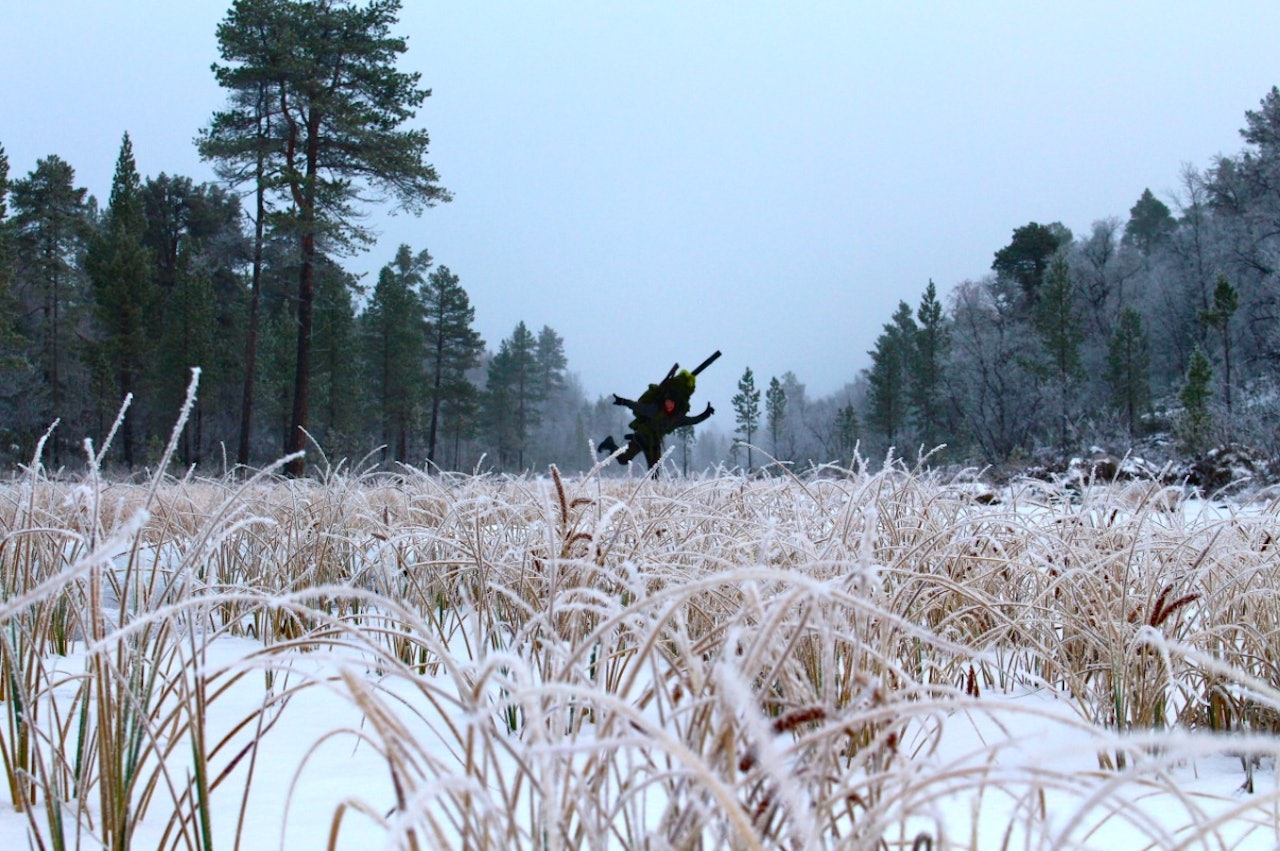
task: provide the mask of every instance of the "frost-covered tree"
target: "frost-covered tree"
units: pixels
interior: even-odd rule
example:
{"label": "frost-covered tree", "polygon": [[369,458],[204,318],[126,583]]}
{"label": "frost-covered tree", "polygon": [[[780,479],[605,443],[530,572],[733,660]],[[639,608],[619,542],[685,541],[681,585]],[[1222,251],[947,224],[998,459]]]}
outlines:
{"label": "frost-covered tree", "polygon": [[948,360],[949,392],[963,422],[967,439],[975,444],[979,455],[989,463],[1001,463],[1028,446],[1040,422],[1038,414],[1042,400],[1042,383],[1034,367],[1037,355],[1036,333],[1021,308],[1020,284],[991,276],[980,282],[964,282],[954,293],[951,355]]}
{"label": "frost-covered tree", "polygon": [[840,460],[846,462],[851,461],[853,454],[857,447],[861,424],[855,408],[852,402],[847,402],[836,411],[835,424],[836,443]]}
{"label": "frost-covered tree", "polygon": [[1120,220],[1114,217],[1094,221],[1089,237],[1079,240],[1071,252],[1071,267],[1081,312],[1082,330],[1087,337],[1096,340],[1099,348],[1104,346],[1121,311],[1133,302],[1132,283],[1142,268],[1139,255],[1134,250],[1125,247],[1119,238]]}
{"label": "frost-covered tree", "polygon": [[697,442],[696,427],[691,425],[681,427],[675,430],[674,435],[680,458],[682,475],[688,476],[694,447]]}

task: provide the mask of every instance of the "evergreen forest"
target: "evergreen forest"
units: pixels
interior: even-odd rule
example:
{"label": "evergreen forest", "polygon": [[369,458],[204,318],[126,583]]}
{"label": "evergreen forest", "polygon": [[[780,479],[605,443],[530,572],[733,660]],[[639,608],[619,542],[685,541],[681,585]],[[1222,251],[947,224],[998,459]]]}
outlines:
{"label": "evergreen forest", "polygon": [[[590,399],[566,361],[564,339],[548,324],[520,322],[504,340],[484,340],[477,331],[464,276],[422,246],[401,245],[372,282],[359,279],[342,264],[373,241],[365,223],[370,200],[417,214],[452,197],[428,162],[428,135],[410,122],[431,91],[396,66],[407,44],[395,35],[398,0],[357,4],[235,0],[217,31],[221,57],[213,72],[226,95],[193,142],[218,179],[141,173],[127,133],[121,140],[109,197],[102,202],[77,183],[75,168],[53,151],[18,176],[0,147],[0,460],[11,465],[37,460],[54,470],[83,465],[89,447],[110,446],[104,465],[127,473],[160,459],[196,367],[200,388],[176,451],[179,462],[215,471],[258,466],[306,449],[309,464],[413,465],[445,470],[580,470],[592,464],[589,442],[624,432],[625,414],[605,397]],[[1280,90],[1273,88],[1244,118],[1242,151],[1172,176],[1173,193],[1142,191],[1125,217],[1101,218],[1080,234],[1055,221],[1012,223],[1009,243],[992,247],[990,273],[974,280],[921,284],[918,299],[901,301],[876,340],[849,340],[870,365],[831,396],[809,397],[798,370],[757,382],[749,367],[719,425],[681,431],[669,444],[678,470],[728,464],[750,469],[778,461],[800,468],[890,453],[947,464],[1014,465],[1090,452],[1191,458],[1238,444],[1274,459],[1280,451]]]}

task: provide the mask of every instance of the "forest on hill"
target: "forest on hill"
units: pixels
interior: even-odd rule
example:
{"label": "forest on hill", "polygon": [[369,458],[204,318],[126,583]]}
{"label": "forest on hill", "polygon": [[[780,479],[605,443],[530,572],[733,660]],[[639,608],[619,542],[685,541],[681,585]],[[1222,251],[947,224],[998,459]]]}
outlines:
{"label": "forest on hill", "polygon": [[[141,174],[127,133],[119,146],[109,199],[103,205],[78,184],[73,165],[52,152],[25,175],[13,175],[0,145],[0,461],[70,468],[85,462],[84,439],[100,448],[111,434],[108,467],[138,470],[160,458],[195,366],[200,368],[200,392],[177,449],[180,463],[216,469],[264,465],[291,451],[368,466],[416,465],[451,470],[583,470],[593,462],[590,444],[625,431],[625,412],[580,386],[552,318],[518,323],[507,338],[486,342],[477,331],[464,275],[421,246],[401,245],[372,282],[363,282],[342,263],[369,241],[365,202],[382,199],[415,213],[451,198],[427,160],[428,136],[408,123],[429,93],[417,75],[396,70],[407,43],[394,35],[399,3],[329,4],[236,0],[219,27],[217,78],[227,96],[194,141],[219,180]],[[1016,224],[983,278],[922,286],[918,301],[902,301],[876,340],[849,340],[871,364],[835,394],[810,396],[797,369],[759,382],[748,367],[731,406],[709,425],[673,440],[675,467],[688,471],[724,464],[751,469],[775,461],[803,468],[895,453],[909,460],[935,449],[929,463],[955,465],[1057,464],[1097,448],[1158,459],[1195,459],[1226,446],[1246,446],[1259,459],[1277,456],[1280,217],[1280,90],[1274,88],[1244,118],[1242,151],[1184,169],[1167,198],[1145,189],[1124,218],[1104,216],[1080,234],[1055,221]]]}
{"label": "forest on hill", "polygon": [[1236,446],[1257,461],[1275,458],[1280,443],[1276,370],[1280,347],[1280,280],[1280,91],[1273,87],[1257,109],[1246,112],[1241,153],[1219,156],[1207,168],[1184,167],[1172,207],[1145,189],[1124,220],[1114,217],[1096,220],[1088,233],[1076,235],[1060,223],[1028,223],[1014,229],[1009,243],[995,251],[990,275],[960,283],[941,306],[931,281],[916,308],[902,301],[875,342],[860,413],[865,430],[882,443],[904,446],[948,444],[954,458],[996,465],[1030,457],[1057,462],[1101,446],[1116,454],[1139,451],[1161,459],[1195,459]]}

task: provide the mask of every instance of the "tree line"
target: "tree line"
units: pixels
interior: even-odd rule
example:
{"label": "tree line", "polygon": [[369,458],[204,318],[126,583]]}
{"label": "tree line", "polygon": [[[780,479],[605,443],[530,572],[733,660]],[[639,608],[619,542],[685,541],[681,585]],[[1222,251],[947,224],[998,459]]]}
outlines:
{"label": "tree line", "polygon": [[[602,397],[590,403],[568,368],[562,338],[548,325],[536,333],[522,322],[491,350],[474,329],[474,312],[459,276],[424,250],[402,245],[369,286],[343,268],[342,259],[371,242],[361,209],[375,199],[417,213],[452,198],[427,160],[428,134],[409,125],[431,91],[396,65],[407,44],[394,33],[400,0],[234,0],[217,33],[221,61],[212,69],[227,97],[194,142],[218,175],[216,184],[163,174],[142,178],[125,134],[105,209],[77,184],[71,164],[50,154],[24,177],[12,177],[0,146],[0,459],[63,466],[84,458],[81,435],[100,447],[112,434],[110,462],[133,470],[156,459],[184,397],[190,367],[201,367],[201,391],[177,450],[183,463],[259,465],[313,446],[333,457],[431,465],[444,469],[580,469],[590,462],[588,440],[620,430],[624,417]],[[760,455],[800,466],[894,451],[906,456],[945,445],[935,460],[996,464],[1101,445],[1120,448],[1167,441],[1191,455],[1226,442],[1248,442],[1273,455],[1277,452],[1280,218],[1280,96],[1275,87],[1246,118],[1243,152],[1183,172],[1169,203],[1144,190],[1125,220],[1106,217],[1078,236],[1058,222],[1022,224],[994,255],[990,274],[941,294],[930,280],[915,305],[901,302],[868,352],[872,364],[835,394],[813,399],[792,371],[771,378],[762,392],[748,367],[733,400],[735,434],[682,429],[675,444],[675,464],[688,471],[727,462],[753,469]]]}
{"label": "tree line", "polygon": [[[457,273],[404,245],[368,288],[340,266],[342,257],[371,242],[359,207],[379,199],[415,213],[451,198],[427,160],[428,134],[407,125],[431,91],[396,65],[407,44],[392,32],[400,9],[399,0],[235,0],[217,31],[221,61],[212,70],[228,97],[195,140],[201,155],[215,166],[218,184],[163,174],[143,179],[124,135],[105,209],[76,182],[74,168],[55,154],[42,158],[28,175],[10,180],[8,160],[0,146],[0,451],[8,461],[38,460],[55,468],[85,459],[81,434],[100,447],[112,435],[110,462],[131,470],[157,459],[185,395],[190,367],[201,368],[200,394],[177,448],[181,462],[255,465],[314,446],[336,459],[373,454],[375,462],[423,462],[437,467],[523,469],[548,462],[581,465],[588,431],[606,433],[618,418],[599,404],[589,405],[568,370],[562,338],[549,326],[534,334],[522,321],[491,355],[474,327],[474,311]],[[288,472],[303,473],[303,459],[296,457]]]}
{"label": "tree line", "polygon": [[930,280],[915,305],[901,300],[868,352],[872,364],[832,398],[810,401],[792,372],[771,380],[764,441],[759,441],[759,395],[749,368],[734,399],[737,444],[745,448],[748,468],[753,440],[780,460],[803,464],[850,457],[855,445],[865,458],[892,451],[909,459],[932,452],[932,461],[969,464],[1056,463],[1099,447],[1118,454],[1137,451],[1165,459],[1198,457],[1217,447],[1245,444],[1272,458],[1280,453],[1280,164],[1280,89],[1272,88],[1256,110],[1246,111],[1241,153],[1217,157],[1208,168],[1185,167],[1167,204],[1147,188],[1134,203],[1127,217],[1096,220],[1087,234],[1075,235],[1059,221],[1016,226],[1009,243],[995,251],[989,275],[959,283],[944,299]]}
{"label": "tree line", "polygon": [[[44,157],[27,176],[10,181],[7,158],[0,146],[0,454],[11,463],[29,462],[45,433],[42,462],[54,468],[83,463],[82,437],[102,446],[125,399],[131,402],[115,433],[107,463],[128,469],[144,467],[158,458],[183,400],[192,366],[201,367],[200,389],[190,421],[180,436],[177,455],[183,464],[260,465],[276,460],[290,447],[297,356],[299,255],[291,232],[267,226],[256,263],[253,227],[237,196],[224,187],[179,176],[140,177],[128,135],[124,136],[105,210],[76,182],[73,167],[56,155]],[[589,403],[569,370],[562,337],[548,325],[535,332],[521,322],[491,353],[475,329],[475,311],[457,273],[403,244],[369,287],[322,254],[315,263],[309,440],[334,459],[372,456],[372,463],[424,463],[446,469],[525,469],[554,462],[574,470],[586,462],[587,435],[616,429],[618,416],[606,406]],[[256,311],[256,334],[248,334]]]}

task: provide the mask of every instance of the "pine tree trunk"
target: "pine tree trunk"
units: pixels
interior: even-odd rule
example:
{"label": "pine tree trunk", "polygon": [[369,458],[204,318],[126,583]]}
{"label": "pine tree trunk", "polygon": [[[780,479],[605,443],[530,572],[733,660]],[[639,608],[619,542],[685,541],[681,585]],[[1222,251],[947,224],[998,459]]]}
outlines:
{"label": "pine tree trunk", "polygon": [[256,215],[249,312],[245,348],[245,371],[242,398],[242,405],[237,463],[246,467],[250,461],[253,404],[259,329],[261,270],[263,255],[265,200],[265,185],[263,160],[260,154],[257,167]]}
{"label": "pine tree trunk", "polygon": [[[314,298],[314,282],[316,255],[316,186],[319,156],[319,113],[313,113],[308,121],[306,147],[306,179],[302,190],[296,197],[301,220],[301,266],[299,278],[298,309],[298,341],[291,423],[286,446],[286,454],[301,453],[305,448],[306,437],[305,432],[308,423]],[[285,467],[286,476],[299,477],[305,473],[305,459],[299,456]]]}
{"label": "pine tree trunk", "polygon": [[[314,234],[308,233],[302,237],[302,258],[299,282],[297,328],[298,332],[293,404],[289,431],[285,448],[286,455],[304,451],[306,438],[305,431],[308,421],[309,395],[311,372],[311,351],[313,319],[315,250]],[[301,477],[305,471],[305,458],[296,458],[287,464],[285,473],[293,477]]]}
{"label": "pine tree trunk", "polygon": [[[121,444],[124,463],[129,471],[134,470],[134,439],[132,423],[133,417],[126,414],[121,424]],[[124,370],[120,376],[122,398],[129,398],[134,391],[134,379],[132,371]]]}
{"label": "pine tree trunk", "polygon": [[436,458],[437,431],[441,398],[443,363],[443,333],[437,328],[436,350],[435,357],[432,396],[432,405],[429,428],[427,459],[429,467],[435,464]]}

